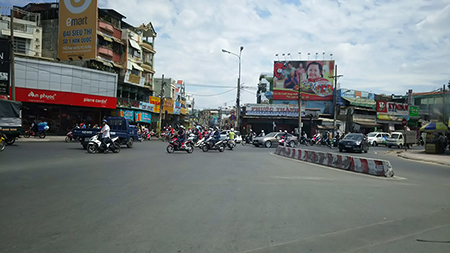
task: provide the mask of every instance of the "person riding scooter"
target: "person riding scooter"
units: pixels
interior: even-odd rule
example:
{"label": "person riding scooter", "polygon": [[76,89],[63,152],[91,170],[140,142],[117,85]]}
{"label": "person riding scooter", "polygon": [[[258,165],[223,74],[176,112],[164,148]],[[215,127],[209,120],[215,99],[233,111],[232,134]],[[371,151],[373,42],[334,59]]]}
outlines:
{"label": "person riding scooter", "polygon": [[178,137],[177,141],[179,146],[181,147],[182,143],[185,141],[186,131],[184,126],[182,124],[179,129],[177,135],[178,133]]}
{"label": "person riding scooter", "polygon": [[220,142],[220,132],[218,128],[219,127],[215,127],[215,129],[213,135],[213,147],[219,140]]}
{"label": "person riding scooter", "polygon": [[107,121],[105,118],[102,122],[103,125],[101,131],[98,133],[102,134],[102,143],[105,154],[106,153],[108,152],[107,144],[110,140],[110,128],[107,123]]}

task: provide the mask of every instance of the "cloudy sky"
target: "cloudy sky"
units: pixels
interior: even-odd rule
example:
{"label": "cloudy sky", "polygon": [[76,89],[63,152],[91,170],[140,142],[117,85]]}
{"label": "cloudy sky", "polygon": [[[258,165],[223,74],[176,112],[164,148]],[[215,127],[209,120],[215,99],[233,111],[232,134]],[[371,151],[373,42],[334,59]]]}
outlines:
{"label": "cloudy sky", "polygon": [[[256,86],[260,72],[272,72],[275,55],[290,54],[287,58],[297,60],[301,57],[304,61],[311,54],[310,60],[318,53],[318,58],[330,59],[330,53],[338,66],[338,73],[344,75],[339,81],[340,87],[389,94],[405,94],[409,88],[416,92],[435,90],[450,81],[450,0],[304,0],[167,0],[99,0],[99,7],[114,9],[127,17],[125,21],[135,26],[151,21],[157,31],[155,65],[156,77],[164,76],[186,81],[187,92],[193,93],[200,108],[213,107],[235,103],[238,72],[238,57],[222,53],[223,48],[238,54],[240,46],[244,47],[242,54],[242,82],[249,87],[242,92],[242,103],[256,102]],[[0,0],[1,5],[13,5],[22,6],[30,2],[49,2],[24,0]]]}

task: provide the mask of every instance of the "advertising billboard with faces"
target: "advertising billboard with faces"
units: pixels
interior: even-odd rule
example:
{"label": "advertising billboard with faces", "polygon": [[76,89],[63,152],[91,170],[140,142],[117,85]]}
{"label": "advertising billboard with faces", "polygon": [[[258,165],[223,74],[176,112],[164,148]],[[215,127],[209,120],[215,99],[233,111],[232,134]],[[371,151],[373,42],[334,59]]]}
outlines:
{"label": "advertising billboard with faces", "polygon": [[329,101],[333,100],[334,84],[334,60],[320,61],[274,61],[273,96],[273,100],[298,100],[298,92],[301,88],[302,100],[316,100]]}

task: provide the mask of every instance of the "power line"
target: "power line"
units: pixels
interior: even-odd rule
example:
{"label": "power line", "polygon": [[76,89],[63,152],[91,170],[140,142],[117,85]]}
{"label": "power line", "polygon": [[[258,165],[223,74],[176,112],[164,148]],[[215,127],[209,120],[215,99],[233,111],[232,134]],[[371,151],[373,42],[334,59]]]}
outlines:
{"label": "power line", "polygon": [[232,91],[236,89],[237,88],[233,88],[229,90],[221,93],[213,94],[193,94],[191,93],[192,95],[197,96],[216,96],[224,94]]}
{"label": "power line", "polygon": [[191,86],[195,87],[199,87],[216,88],[237,88],[234,86],[230,86],[218,85],[214,85],[198,84],[194,84],[186,83],[186,87],[191,87]]}

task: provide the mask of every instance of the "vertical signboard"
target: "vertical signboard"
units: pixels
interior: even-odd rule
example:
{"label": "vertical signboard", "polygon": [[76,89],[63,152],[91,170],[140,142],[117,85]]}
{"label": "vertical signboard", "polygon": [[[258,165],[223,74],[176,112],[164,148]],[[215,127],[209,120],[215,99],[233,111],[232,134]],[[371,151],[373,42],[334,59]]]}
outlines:
{"label": "vertical signboard", "polygon": [[185,95],[184,86],[184,82],[181,80],[177,80],[177,83],[175,89],[175,101],[180,102]]}
{"label": "vertical signboard", "polygon": [[62,60],[71,60],[68,58],[77,59],[94,59],[96,56],[97,32],[97,0],[83,0],[79,1],[73,0],[59,0],[59,26],[58,49],[58,58]]}
{"label": "vertical signboard", "polygon": [[9,95],[9,86],[10,66],[10,44],[8,39],[4,38],[0,38],[0,95]]}
{"label": "vertical signboard", "polygon": [[161,98],[157,97],[150,96],[149,99],[149,103],[154,105],[154,108],[152,112],[156,113],[160,113],[160,99]]}

